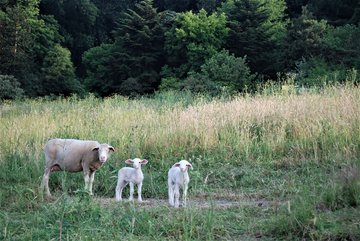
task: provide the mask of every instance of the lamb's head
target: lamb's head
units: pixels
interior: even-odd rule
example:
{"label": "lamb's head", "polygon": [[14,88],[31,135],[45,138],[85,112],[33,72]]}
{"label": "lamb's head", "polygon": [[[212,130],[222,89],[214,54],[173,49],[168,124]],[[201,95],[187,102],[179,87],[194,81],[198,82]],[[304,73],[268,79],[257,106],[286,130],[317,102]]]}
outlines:
{"label": "lamb's head", "polygon": [[133,159],[129,159],[125,161],[125,163],[130,164],[132,164],[135,169],[138,169],[142,166],[140,165],[144,165],[148,163],[148,160],[144,159],[135,158]]}
{"label": "lamb's head", "polygon": [[100,162],[105,163],[107,160],[111,151],[113,152],[115,151],[114,147],[111,146],[107,144],[100,144],[100,145],[93,148],[92,151],[97,151],[98,155],[98,158]]}
{"label": "lamb's head", "polygon": [[176,166],[174,167],[179,167],[182,172],[185,172],[189,169],[187,168],[193,169],[192,164],[190,163],[186,160],[182,160],[178,162],[173,165],[173,167]]}

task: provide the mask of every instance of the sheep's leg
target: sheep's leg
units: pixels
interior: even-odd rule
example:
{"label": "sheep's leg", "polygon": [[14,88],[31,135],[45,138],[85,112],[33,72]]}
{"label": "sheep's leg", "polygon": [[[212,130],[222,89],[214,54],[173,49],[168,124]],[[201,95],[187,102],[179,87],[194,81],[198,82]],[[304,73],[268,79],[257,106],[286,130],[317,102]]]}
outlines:
{"label": "sheep's leg", "polygon": [[85,170],[84,171],[84,176],[85,188],[84,186],[85,191],[89,191],[90,182],[89,171]]}
{"label": "sheep's leg", "polygon": [[174,207],[177,208],[179,207],[179,198],[180,196],[179,185],[175,184],[174,190],[174,194],[175,198]]}
{"label": "sheep's leg", "polygon": [[189,185],[185,184],[183,190],[183,194],[182,199],[183,199],[182,203],[183,207],[186,207],[187,196],[187,192],[188,186]]}
{"label": "sheep's leg", "polygon": [[129,201],[132,201],[133,200],[134,188],[134,183],[130,182],[130,192]]}
{"label": "sheep's leg", "polygon": [[49,186],[48,181],[49,183],[50,170],[52,170],[48,167],[46,167],[44,173],[41,185],[41,190],[42,192],[45,188],[45,194],[47,198],[51,197],[51,192],[50,194]]}
{"label": "sheep's leg", "polygon": [[90,195],[94,195],[93,194],[92,190],[93,184],[95,173],[95,171],[90,174],[89,183],[89,189]]}
{"label": "sheep's leg", "polygon": [[170,206],[174,206],[174,192],[173,188],[174,188],[172,183],[169,179],[168,184],[168,192],[169,204]]}
{"label": "sheep's leg", "polygon": [[141,181],[138,185],[138,202],[142,202],[141,191],[142,193],[142,183]]}
{"label": "sheep's leg", "polygon": [[119,178],[117,184],[116,188],[116,192],[115,197],[116,195],[116,201],[121,201],[122,199],[122,193],[123,189],[127,184],[128,183]]}

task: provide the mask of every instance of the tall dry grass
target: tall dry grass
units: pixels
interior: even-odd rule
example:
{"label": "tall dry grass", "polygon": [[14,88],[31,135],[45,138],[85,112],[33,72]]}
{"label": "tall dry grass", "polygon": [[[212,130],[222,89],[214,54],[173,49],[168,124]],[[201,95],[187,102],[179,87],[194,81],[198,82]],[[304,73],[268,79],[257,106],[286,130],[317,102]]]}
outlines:
{"label": "tall dry grass", "polygon": [[360,127],[360,88],[328,88],[322,94],[306,93],[299,95],[280,95],[245,97],[236,97],[230,101],[197,99],[190,105],[179,105],[181,98],[172,106],[164,107],[154,104],[154,101],[130,100],[120,97],[113,97],[102,100],[91,97],[81,100],[75,98],[63,99],[52,102],[41,100],[29,100],[25,103],[14,103],[4,104],[1,108],[0,133],[1,161],[5,161],[5,156],[16,153],[41,159],[43,146],[48,138],[67,138],[92,139],[110,143],[116,147],[118,151],[115,156],[121,159],[137,156],[147,156],[156,160],[184,158],[194,155],[202,155],[220,153],[226,158],[238,158],[245,160],[287,159],[294,162],[307,159],[320,161],[325,158],[351,158],[359,154]]}

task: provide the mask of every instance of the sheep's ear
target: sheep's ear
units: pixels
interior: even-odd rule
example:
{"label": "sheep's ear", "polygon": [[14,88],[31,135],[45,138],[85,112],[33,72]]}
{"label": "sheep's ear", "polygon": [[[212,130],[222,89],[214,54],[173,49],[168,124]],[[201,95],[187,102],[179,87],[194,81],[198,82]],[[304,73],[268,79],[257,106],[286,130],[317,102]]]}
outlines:
{"label": "sheep's ear", "polygon": [[113,151],[114,153],[115,151],[114,147],[110,146],[109,147],[108,146],[109,150]]}
{"label": "sheep's ear", "polygon": [[176,163],[171,167],[179,167],[180,165],[180,163]]}
{"label": "sheep's ear", "polygon": [[192,164],[188,163],[186,166],[190,167],[191,171],[193,168]]}
{"label": "sheep's ear", "polygon": [[97,146],[93,148],[92,151],[96,151],[99,150],[99,146]]}
{"label": "sheep's ear", "polygon": [[128,164],[133,164],[133,160],[131,159],[129,159],[124,162]]}
{"label": "sheep's ear", "polygon": [[148,160],[144,159],[143,160],[142,159],[140,163],[144,165],[148,163]]}

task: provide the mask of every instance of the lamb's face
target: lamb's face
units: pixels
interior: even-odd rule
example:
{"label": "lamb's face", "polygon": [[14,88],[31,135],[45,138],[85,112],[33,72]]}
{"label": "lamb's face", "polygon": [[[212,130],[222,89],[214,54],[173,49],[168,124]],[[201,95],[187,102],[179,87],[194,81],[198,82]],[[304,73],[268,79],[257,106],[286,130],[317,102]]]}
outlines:
{"label": "lamb's face", "polygon": [[186,172],[188,169],[188,168],[192,169],[192,164],[190,163],[186,160],[181,160],[181,161],[173,165],[179,167],[182,172]]}
{"label": "lamb's face", "polygon": [[142,166],[140,165],[145,165],[148,161],[146,159],[142,159],[136,158],[134,159],[129,159],[124,162],[128,164],[132,164],[132,166],[136,169],[138,169]]}
{"label": "lamb's face", "polygon": [[105,163],[107,160],[109,156],[111,151],[114,151],[114,148],[111,146],[107,144],[101,144],[101,145],[94,148],[93,147],[93,151],[97,151],[98,153],[98,158],[100,162]]}

